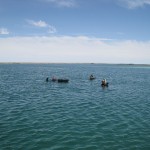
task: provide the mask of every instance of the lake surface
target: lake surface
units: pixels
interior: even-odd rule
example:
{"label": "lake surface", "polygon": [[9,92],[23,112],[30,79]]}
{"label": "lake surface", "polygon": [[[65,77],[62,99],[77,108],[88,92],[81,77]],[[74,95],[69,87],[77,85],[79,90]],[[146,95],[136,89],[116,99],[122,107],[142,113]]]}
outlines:
{"label": "lake surface", "polygon": [[[0,149],[3,150],[149,150],[150,148],[150,67],[146,66],[124,65],[113,65],[91,64],[0,64]],[[52,78],[52,76],[70,79],[69,83],[45,82],[46,77]],[[100,86],[102,78],[106,78],[109,83],[109,87],[103,88]],[[96,76],[96,80],[90,81],[89,78],[90,74],[94,74]]]}

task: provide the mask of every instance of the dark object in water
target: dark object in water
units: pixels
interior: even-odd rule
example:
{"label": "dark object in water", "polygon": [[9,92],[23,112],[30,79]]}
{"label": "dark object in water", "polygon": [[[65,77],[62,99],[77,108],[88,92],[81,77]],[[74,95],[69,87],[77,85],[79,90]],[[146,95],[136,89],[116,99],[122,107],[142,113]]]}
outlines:
{"label": "dark object in water", "polygon": [[93,80],[97,78],[95,77],[90,77],[89,80]]}
{"label": "dark object in water", "polygon": [[109,85],[108,81],[106,84],[101,84],[102,87],[108,87],[108,83]]}
{"label": "dark object in water", "polygon": [[46,81],[47,83],[49,80],[47,76]]}
{"label": "dark object in water", "polygon": [[69,81],[69,79],[58,79],[57,81],[60,83],[68,83]]}
{"label": "dark object in water", "polygon": [[91,74],[89,78],[89,80],[93,80],[97,78],[95,77]]}
{"label": "dark object in water", "polygon": [[62,79],[52,78],[51,81],[54,82],[64,83],[68,83],[69,81],[69,79]]}

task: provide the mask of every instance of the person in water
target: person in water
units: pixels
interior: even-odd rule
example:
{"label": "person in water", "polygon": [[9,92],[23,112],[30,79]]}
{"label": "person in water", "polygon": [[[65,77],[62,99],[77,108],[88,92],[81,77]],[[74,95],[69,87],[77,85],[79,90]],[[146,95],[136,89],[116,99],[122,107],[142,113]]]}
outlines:
{"label": "person in water", "polygon": [[46,79],[46,82],[48,82],[49,78],[48,80],[48,76]]}
{"label": "person in water", "polygon": [[94,74],[91,74],[89,79],[92,80],[97,78],[92,75]]}
{"label": "person in water", "polygon": [[53,76],[52,79],[52,81],[57,81],[57,78]]}
{"label": "person in water", "polygon": [[102,85],[106,85],[107,83],[106,79],[103,79],[102,81]]}
{"label": "person in water", "polygon": [[90,78],[93,78],[93,75],[91,73]]}

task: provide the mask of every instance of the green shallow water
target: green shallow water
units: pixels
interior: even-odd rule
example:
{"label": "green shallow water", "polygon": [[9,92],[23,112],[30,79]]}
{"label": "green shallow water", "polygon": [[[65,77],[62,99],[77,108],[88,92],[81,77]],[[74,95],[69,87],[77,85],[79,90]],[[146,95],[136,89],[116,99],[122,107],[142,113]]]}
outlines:
{"label": "green shallow water", "polygon": [[[132,150],[150,150],[150,101],[150,68],[142,66],[116,65],[84,64],[0,64],[0,149],[3,150]],[[53,77],[51,76],[66,77],[70,79],[69,83],[65,84],[62,84],[50,82],[45,82],[46,77]],[[108,88],[102,88],[100,85],[100,81],[105,77],[110,83]],[[98,79],[91,81],[87,79],[92,72]]]}

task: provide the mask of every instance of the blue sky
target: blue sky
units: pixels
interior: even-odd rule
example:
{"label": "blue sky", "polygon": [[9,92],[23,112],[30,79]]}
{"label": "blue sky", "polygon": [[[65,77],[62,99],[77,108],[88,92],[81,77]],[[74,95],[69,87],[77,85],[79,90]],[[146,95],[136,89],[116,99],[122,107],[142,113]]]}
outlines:
{"label": "blue sky", "polygon": [[0,0],[0,62],[74,62],[85,62],[108,63],[150,63],[150,16],[149,18],[150,10],[150,0],[25,0]]}

